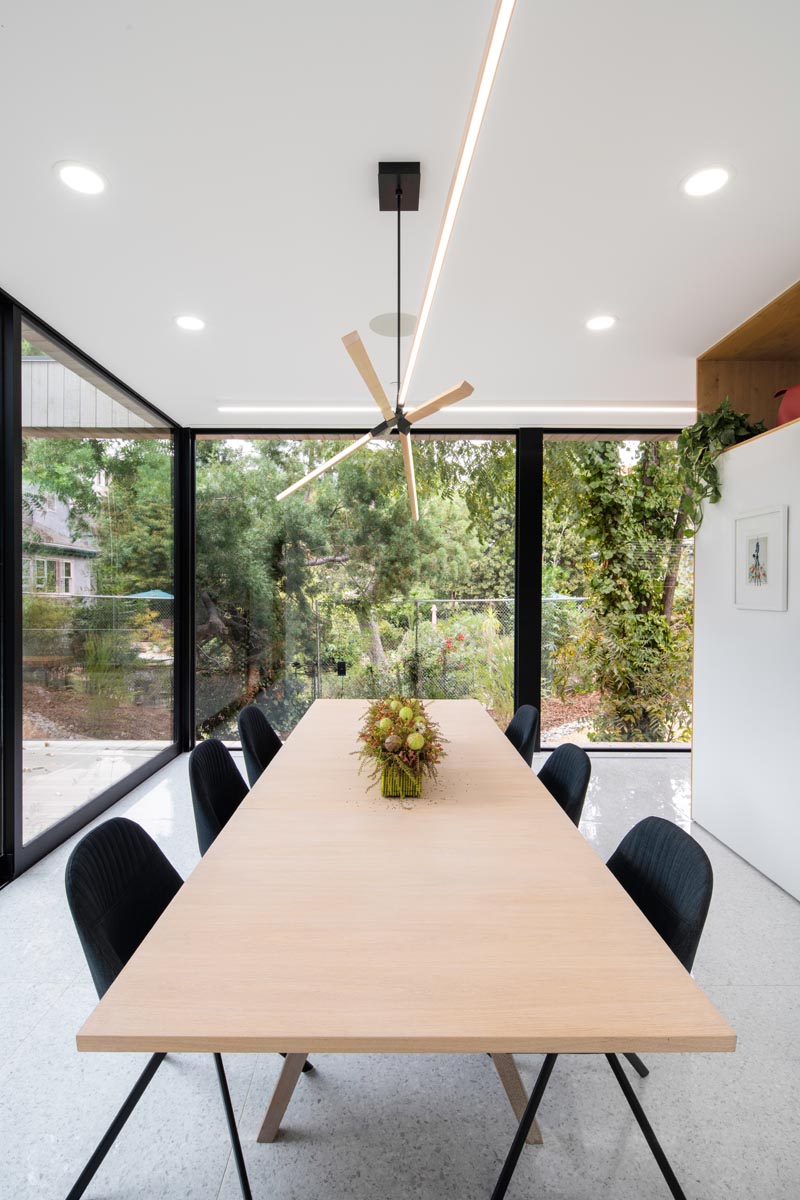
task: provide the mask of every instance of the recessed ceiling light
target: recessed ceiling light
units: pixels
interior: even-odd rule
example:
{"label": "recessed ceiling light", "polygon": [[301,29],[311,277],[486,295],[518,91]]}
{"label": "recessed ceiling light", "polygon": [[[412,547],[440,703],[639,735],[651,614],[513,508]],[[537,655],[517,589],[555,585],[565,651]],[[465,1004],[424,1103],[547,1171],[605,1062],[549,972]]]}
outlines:
{"label": "recessed ceiling light", "polygon": [[592,331],[605,331],[611,329],[616,323],[616,318],[611,315],[604,314],[595,316],[586,321],[586,328]]}
{"label": "recessed ceiling light", "polygon": [[178,327],[184,330],[193,332],[200,331],[205,328],[205,321],[197,316],[189,315],[183,315],[175,317],[175,322]]}
{"label": "recessed ceiling light", "polygon": [[683,189],[686,194],[692,197],[703,197],[718,191],[728,183],[731,173],[724,167],[714,166],[697,171],[688,177],[683,183]]}
{"label": "recessed ceiling light", "polygon": [[100,173],[87,165],[71,161],[63,161],[55,164],[54,169],[61,181],[67,186],[73,190],[86,195],[96,195],[103,192],[107,186],[106,181]]}

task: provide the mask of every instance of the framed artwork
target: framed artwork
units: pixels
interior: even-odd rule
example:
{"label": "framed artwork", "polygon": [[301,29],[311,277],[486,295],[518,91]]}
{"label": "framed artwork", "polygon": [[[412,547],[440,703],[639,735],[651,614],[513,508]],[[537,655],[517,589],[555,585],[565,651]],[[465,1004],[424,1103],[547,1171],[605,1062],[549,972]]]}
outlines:
{"label": "framed artwork", "polygon": [[735,519],[735,606],[739,608],[786,611],[788,603],[787,547],[788,543],[788,507],[781,505],[745,513]]}

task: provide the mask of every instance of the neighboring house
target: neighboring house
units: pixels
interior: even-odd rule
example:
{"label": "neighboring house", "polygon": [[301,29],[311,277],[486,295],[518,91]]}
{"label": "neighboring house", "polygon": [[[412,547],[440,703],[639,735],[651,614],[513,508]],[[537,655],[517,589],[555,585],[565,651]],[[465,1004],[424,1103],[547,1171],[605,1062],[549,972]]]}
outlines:
{"label": "neighboring house", "polygon": [[23,593],[91,595],[95,592],[94,560],[99,554],[93,535],[74,536],[69,527],[69,506],[50,494],[32,490],[27,493],[23,514]]}

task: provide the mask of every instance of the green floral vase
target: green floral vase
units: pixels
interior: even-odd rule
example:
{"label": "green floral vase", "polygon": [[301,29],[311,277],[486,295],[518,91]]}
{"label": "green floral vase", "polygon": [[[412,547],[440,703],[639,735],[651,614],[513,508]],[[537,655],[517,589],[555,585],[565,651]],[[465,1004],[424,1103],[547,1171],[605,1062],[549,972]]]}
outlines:
{"label": "green floral vase", "polygon": [[421,796],[421,786],[422,780],[420,774],[410,777],[404,772],[390,765],[383,767],[381,778],[381,795],[385,797],[398,798],[417,797]]}

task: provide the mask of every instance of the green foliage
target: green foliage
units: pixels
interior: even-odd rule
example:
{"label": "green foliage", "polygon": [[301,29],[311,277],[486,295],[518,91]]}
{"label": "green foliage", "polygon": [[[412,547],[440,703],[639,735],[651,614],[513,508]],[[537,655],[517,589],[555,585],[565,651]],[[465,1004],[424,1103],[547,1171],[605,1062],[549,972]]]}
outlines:
{"label": "green foliage", "polygon": [[717,459],[725,449],[764,431],[764,422],[751,423],[748,415],[734,411],[727,396],[713,413],[700,413],[694,425],[684,428],[678,438],[681,477],[685,487],[684,508],[688,515],[692,532],[701,525],[704,502],[717,503],[721,498]]}
{"label": "green foliage", "polygon": [[543,596],[555,591],[572,595],[583,595],[586,587],[586,571],[591,566],[590,551],[576,517],[585,501],[575,450],[576,443],[549,439],[545,444],[543,463]]}
{"label": "green foliage", "polygon": [[600,692],[600,708],[589,736],[596,740],[659,741],[685,735],[688,726],[691,681],[690,582],[682,573],[686,517],[682,507],[683,485],[674,442],[641,441],[624,445],[611,441],[551,443],[547,449],[557,490],[548,527],[557,544],[557,555],[545,548],[545,561],[560,579],[577,583],[587,602],[569,612],[556,610],[546,620],[557,628],[547,629],[552,684],[562,692]]}
{"label": "green foliage", "polygon": [[366,450],[279,505],[274,498],[285,486],[348,443],[335,441],[265,440],[238,444],[221,440],[198,442],[197,579],[199,710],[212,722],[220,711],[217,680],[224,675],[238,699],[264,691],[267,708],[287,677],[306,684],[306,704],[311,700],[308,680],[317,658],[315,602],[321,618],[320,653],[324,668],[341,658],[348,662],[348,674],[331,682],[335,695],[380,695],[408,674],[408,663],[400,663],[393,653],[409,626],[412,599],[474,592],[473,575],[476,562],[485,566],[483,584],[490,587],[509,568],[505,556],[511,538],[513,572],[513,472],[505,503],[510,512],[504,528],[495,504],[490,512],[477,495],[483,485],[495,496],[508,475],[509,447],[502,442],[503,470],[492,473],[490,447],[464,442],[420,442],[417,463],[422,518],[411,521],[401,455],[395,442]]}
{"label": "green foliage", "polygon": [[73,654],[72,615],[68,604],[54,598],[27,594],[22,597],[22,608],[24,639],[23,655],[32,667],[36,665],[36,660],[62,660],[68,665]]}
{"label": "green foliage", "polygon": [[513,631],[504,632],[494,614],[488,613],[483,619],[480,630],[480,639],[468,647],[472,657],[472,684],[471,695],[483,703],[501,727],[505,727],[513,716],[514,708],[515,659]]}
{"label": "green foliage", "polygon": [[421,606],[420,621],[411,625],[394,653],[388,656],[391,673],[410,691],[431,698],[448,698],[473,697],[484,703],[500,724],[507,723],[513,713],[514,671],[514,642],[512,621],[505,630],[498,618],[496,606],[471,609],[457,607],[450,613],[446,605],[440,608],[438,624],[431,624],[429,606]]}
{"label": "green foliage", "polygon": [[[544,695],[551,695],[555,687],[564,692],[567,685],[560,687],[557,678],[559,658],[567,648],[575,646],[581,627],[581,606],[579,601],[571,599],[548,599],[549,592],[544,591],[542,610],[542,655],[541,670],[542,690]],[[579,684],[573,686],[572,690],[584,690]],[[560,665],[563,672],[565,662],[563,658]]]}
{"label": "green foliage", "polygon": [[88,692],[105,700],[116,701],[124,699],[127,691],[124,668],[134,662],[134,654],[130,641],[125,632],[121,633],[110,630],[90,632],[86,637],[84,645],[83,662]]}
{"label": "green foliage", "polygon": [[62,601],[49,597],[32,594],[25,594],[22,601],[23,615],[23,627],[27,629],[68,631],[71,623],[71,614],[67,605]]}
{"label": "green foliage", "polygon": [[658,614],[608,614],[600,625],[590,607],[573,639],[562,644],[556,660],[555,676],[564,690],[600,692],[600,700],[589,738],[596,741],[649,742],[688,740],[691,723],[691,687],[692,647],[691,624],[683,618],[670,622]]}
{"label": "green foliage", "polygon": [[103,553],[98,560],[98,590],[111,594],[128,594],[157,588],[170,593],[174,592],[172,479],[173,463],[172,444],[169,440],[143,439],[126,441],[107,448],[105,460],[105,488],[101,494],[97,514],[97,531]]}
{"label": "green foliage", "polygon": [[95,488],[96,479],[104,467],[106,458],[105,443],[95,439],[51,438],[24,438],[23,443],[23,458],[24,504],[34,517],[44,494],[51,494],[67,505],[70,511],[69,523],[74,536],[81,536],[92,532],[94,518],[99,510],[99,496]]}
{"label": "green foliage", "polygon": [[[401,457],[394,439],[354,456],[281,504],[274,497],[287,485],[347,444],[346,440],[298,439],[198,439],[197,446],[196,636],[198,714],[203,731],[231,733],[242,704],[258,696],[280,731],[287,733],[311,701],[318,648],[326,694],[378,697],[392,690],[434,696],[475,695],[504,722],[513,708],[514,630],[502,627],[494,613],[441,608],[437,627],[430,622],[429,598],[513,596],[515,453],[513,439],[414,438],[422,520],[411,522]],[[714,490],[707,450],[743,437],[743,419],[721,413],[684,434],[680,455],[673,441],[547,441],[544,462],[544,594],[568,597],[543,604],[543,682],[545,691],[602,693],[593,736],[623,741],[685,736],[689,719],[691,590],[685,544],[696,487]],[[94,534],[100,551],[96,564],[98,591],[119,595],[158,587],[172,593],[172,445],[153,439],[29,439],[24,466],[31,506],[46,491],[69,503],[72,531]],[[114,613],[73,604],[73,624],[63,631],[55,611],[38,614],[90,661],[87,678],[98,697],[119,679],[134,679],[137,641],[169,646],[170,630],[156,615],[126,620],[128,650],[103,631],[114,630]],[[346,677],[331,676],[339,658],[348,663]],[[416,600],[425,614],[416,628]]]}
{"label": "green foliage", "polygon": [[102,552],[96,561],[97,591],[117,595],[158,588],[171,593],[174,589],[172,533],[172,445],[170,440],[146,439],[28,438],[23,441],[23,471],[25,505],[34,518],[45,494],[53,495],[69,508],[68,525],[74,537],[94,535]]}

